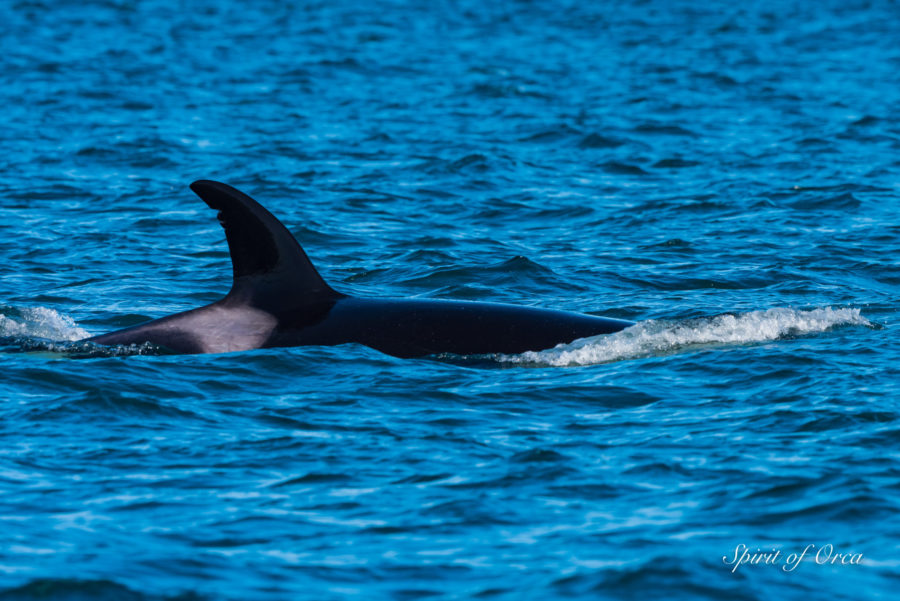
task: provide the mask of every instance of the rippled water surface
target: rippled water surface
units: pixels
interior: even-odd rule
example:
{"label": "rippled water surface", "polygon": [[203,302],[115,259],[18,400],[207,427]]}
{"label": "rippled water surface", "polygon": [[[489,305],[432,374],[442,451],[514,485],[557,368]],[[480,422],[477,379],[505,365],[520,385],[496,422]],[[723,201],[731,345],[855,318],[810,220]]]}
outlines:
{"label": "rippled water surface", "polygon": [[[892,2],[766,2],[743,7],[727,2],[413,2],[37,1],[1,2],[0,328],[0,599],[649,599],[889,599],[900,584],[900,346],[897,334],[900,240],[900,8]],[[67,342],[215,301],[230,288],[230,257],[216,217],[186,186],[200,177],[227,181],[257,198],[284,221],[334,288],[352,294],[498,301],[600,314],[639,322],[620,333],[515,356],[396,359],[362,346],[312,347],[191,356],[133,354],[135,349],[89,350]],[[757,562],[734,565],[746,546]]]}

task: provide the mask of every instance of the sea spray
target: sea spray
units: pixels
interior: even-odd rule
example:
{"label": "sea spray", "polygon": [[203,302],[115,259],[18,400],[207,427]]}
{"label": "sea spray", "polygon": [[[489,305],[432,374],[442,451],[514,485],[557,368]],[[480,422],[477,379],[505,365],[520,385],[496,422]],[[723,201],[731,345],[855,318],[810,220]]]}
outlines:
{"label": "sea spray", "polygon": [[516,355],[499,355],[499,360],[506,362],[555,366],[588,365],[636,358],[669,354],[680,350],[715,345],[758,343],[825,331],[836,326],[847,325],[873,326],[871,322],[861,315],[860,308],[825,308],[799,310],[787,308],[775,308],[739,314],[724,314],[706,318],[698,318],[674,321],[664,320],[647,320],[616,333],[583,339],[542,351],[531,351]]}
{"label": "sea spray", "polygon": [[90,336],[88,332],[82,328],[78,327],[72,318],[48,307],[25,307],[21,308],[5,306],[0,306],[0,337],[16,337],[39,338],[57,341],[73,341],[82,339]]}

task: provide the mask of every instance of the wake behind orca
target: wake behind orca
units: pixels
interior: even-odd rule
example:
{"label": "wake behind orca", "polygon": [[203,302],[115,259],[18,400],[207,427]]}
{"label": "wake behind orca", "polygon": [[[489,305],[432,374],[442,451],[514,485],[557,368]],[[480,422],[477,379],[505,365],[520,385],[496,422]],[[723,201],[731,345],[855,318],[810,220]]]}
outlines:
{"label": "wake behind orca", "polygon": [[316,271],[303,249],[283,224],[252,198],[221,182],[199,180],[190,187],[209,207],[215,209],[226,234],[233,266],[233,285],[226,297],[209,305],[84,340],[102,345],[126,345],[150,343],[177,353],[220,353],[262,348],[360,343],[390,355],[404,358],[440,354],[515,354],[546,349],[581,338],[612,333],[631,326],[632,322],[570,312],[496,303],[422,299],[362,298],[349,296],[332,289]]}

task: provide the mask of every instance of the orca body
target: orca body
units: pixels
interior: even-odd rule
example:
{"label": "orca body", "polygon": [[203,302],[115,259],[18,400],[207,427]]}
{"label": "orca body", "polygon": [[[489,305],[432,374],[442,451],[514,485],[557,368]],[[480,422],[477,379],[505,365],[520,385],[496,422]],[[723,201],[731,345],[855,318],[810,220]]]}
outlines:
{"label": "orca body", "polygon": [[324,281],[287,228],[252,198],[225,184],[201,179],[190,187],[209,206],[218,211],[218,218],[225,230],[232,261],[234,279],[231,291],[222,299],[207,306],[153,320],[143,324],[86,339],[101,345],[155,344],[177,353],[220,353],[261,348],[359,343],[400,358],[449,353],[459,355],[504,353],[509,354],[541,350],[581,338],[619,331],[633,324],[627,321],[563,311],[495,303],[423,299],[359,298],[337,292]]}

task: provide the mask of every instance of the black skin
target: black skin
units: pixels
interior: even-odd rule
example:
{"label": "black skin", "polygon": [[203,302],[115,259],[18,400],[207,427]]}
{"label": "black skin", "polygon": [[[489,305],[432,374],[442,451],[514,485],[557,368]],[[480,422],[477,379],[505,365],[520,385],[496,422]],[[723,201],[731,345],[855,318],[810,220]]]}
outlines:
{"label": "black skin", "polygon": [[225,184],[201,179],[190,186],[210,207],[218,210],[231,252],[234,275],[233,288],[225,298],[210,305],[87,339],[101,345],[155,344],[177,353],[217,353],[261,348],[360,343],[396,357],[416,357],[446,353],[458,355],[511,354],[541,350],[582,338],[616,332],[634,324],[627,321],[571,312],[495,303],[423,299],[359,298],[339,293],[326,284],[288,230],[270,213],[250,197]]}

